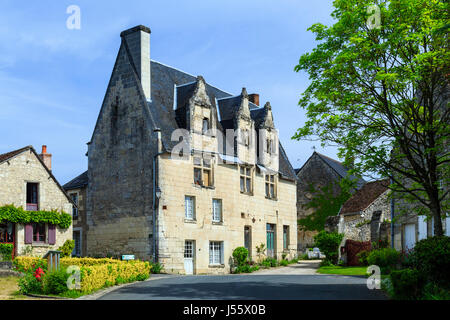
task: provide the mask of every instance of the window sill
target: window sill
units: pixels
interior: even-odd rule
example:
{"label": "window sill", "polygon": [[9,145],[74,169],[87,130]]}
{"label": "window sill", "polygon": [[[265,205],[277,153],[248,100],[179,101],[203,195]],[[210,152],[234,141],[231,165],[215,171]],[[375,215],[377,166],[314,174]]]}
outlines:
{"label": "window sill", "polygon": [[51,246],[47,243],[44,243],[34,242],[30,245],[33,247],[48,247]]}
{"label": "window sill", "polygon": [[265,196],[266,199],[274,201],[278,201],[279,200],[275,197],[271,197]]}
{"label": "window sill", "polygon": [[212,221],[212,225],[223,225],[223,221]]}
{"label": "window sill", "polygon": [[194,219],[189,219],[185,218],[184,221],[186,223],[196,224],[198,222]]}
{"label": "window sill", "polygon": [[215,189],[215,186],[209,186],[201,185],[193,183],[192,185],[197,188],[213,189]]}
{"label": "window sill", "polygon": [[223,264],[212,264],[211,266],[211,264],[207,266],[210,268],[225,268],[225,265]]}
{"label": "window sill", "polygon": [[241,191],[240,193],[245,195],[252,196],[253,196],[253,193],[251,192],[243,192]]}

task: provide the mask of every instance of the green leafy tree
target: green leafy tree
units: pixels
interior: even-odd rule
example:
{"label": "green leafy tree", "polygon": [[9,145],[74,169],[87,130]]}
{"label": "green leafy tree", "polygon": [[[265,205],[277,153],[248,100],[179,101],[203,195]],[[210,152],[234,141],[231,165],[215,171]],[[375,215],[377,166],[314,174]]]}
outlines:
{"label": "green leafy tree", "polygon": [[339,254],[338,250],[341,243],[344,237],[344,234],[340,234],[335,232],[330,233],[325,231],[320,231],[314,238],[315,244],[326,257],[325,261],[333,264],[337,264]]}
{"label": "green leafy tree", "polygon": [[417,213],[435,217],[435,235],[443,235],[441,216],[450,211],[449,206],[450,155],[447,143],[450,135],[449,117],[450,111],[447,100],[450,53],[448,40],[449,2],[440,0],[393,0],[389,1],[349,0],[335,0],[332,16],[336,22],[329,27],[317,22],[308,29],[314,33],[319,43],[313,51],[302,55],[295,70],[308,72],[311,83],[303,93],[298,105],[306,110],[308,120],[292,138],[319,140],[323,146],[328,144],[338,146],[340,156],[348,166],[355,159],[353,172],[373,177],[389,177],[392,182],[390,187],[394,194],[412,203],[419,203],[422,210]]}
{"label": "green leafy tree", "polygon": [[309,184],[309,192],[313,195],[311,200],[303,207],[307,209],[314,209],[313,213],[297,221],[300,228],[306,231],[319,231],[324,230],[324,227],[327,217],[337,215],[344,202],[349,199],[355,186],[355,182],[345,177],[338,182],[332,182],[321,188],[316,189],[313,184]]}

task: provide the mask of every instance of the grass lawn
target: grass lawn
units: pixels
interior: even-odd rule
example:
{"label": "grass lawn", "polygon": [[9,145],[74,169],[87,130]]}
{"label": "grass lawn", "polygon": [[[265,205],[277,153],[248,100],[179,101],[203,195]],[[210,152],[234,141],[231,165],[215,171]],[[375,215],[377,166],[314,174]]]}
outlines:
{"label": "grass lawn", "polygon": [[323,266],[318,269],[317,272],[323,274],[335,274],[339,275],[358,276],[366,276],[367,272],[367,267],[364,266],[360,267],[359,266],[353,267],[331,266]]}
{"label": "grass lawn", "polygon": [[40,299],[26,296],[19,293],[18,282],[18,277],[13,276],[9,276],[7,277],[0,277],[0,300],[25,300],[23,299],[32,300],[42,300]]}

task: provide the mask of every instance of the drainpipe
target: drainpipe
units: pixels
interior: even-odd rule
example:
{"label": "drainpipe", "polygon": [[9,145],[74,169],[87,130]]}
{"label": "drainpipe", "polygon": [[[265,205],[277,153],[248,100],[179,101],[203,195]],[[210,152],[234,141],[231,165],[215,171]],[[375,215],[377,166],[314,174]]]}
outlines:
{"label": "drainpipe", "polygon": [[162,148],[161,131],[159,128],[155,128],[154,131],[157,135],[157,153],[153,157],[153,172],[152,176],[153,182],[153,258],[154,262],[159,262],[159,244],[158,233],[159,229],[157,225],[159,220],[159,200],[156,195],[156,191],[159,186],[159,156],[163,153]]}

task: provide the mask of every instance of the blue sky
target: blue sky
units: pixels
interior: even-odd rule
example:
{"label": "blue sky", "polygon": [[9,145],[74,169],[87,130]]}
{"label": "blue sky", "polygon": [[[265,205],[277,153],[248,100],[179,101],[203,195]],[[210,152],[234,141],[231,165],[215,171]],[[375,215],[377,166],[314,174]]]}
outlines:
{"label": "blue sky", "polygon": [[[307,74],[293,72],[300,55],[315,48],[314,36],[305,29],[317,22],[331,24],[332,1],[234,1],[230,0],[198,1],[76,1],[35,1],[23,2],[2,0],[0,6],[0,154],[32,144],[39,153],[42,144],[46,144],[53,155],[53,172],[62,185],[87,169],[86,143],[90,140],[120,43],[120,32],[141,23],[151,28],[151,58],[194,75],[202,75],[208,83],[233,94],[239,94],[243,86],[250,93],[259,93],[261,105],[270,100],[273,109],[275,124],[280,132],[280,139],[294,167],[300,167],[312,153],[314,145],[317,151],[336,158],[336,149],[332,147],[321,148],[318,142],[290,140],[296,129],[304,124],[305,113],[297,104],[301,94],[308,85]],[[66,26],[67,15],[66,10],[69,5],[78,5],[81,10],[81,30],[69,30]]]}

